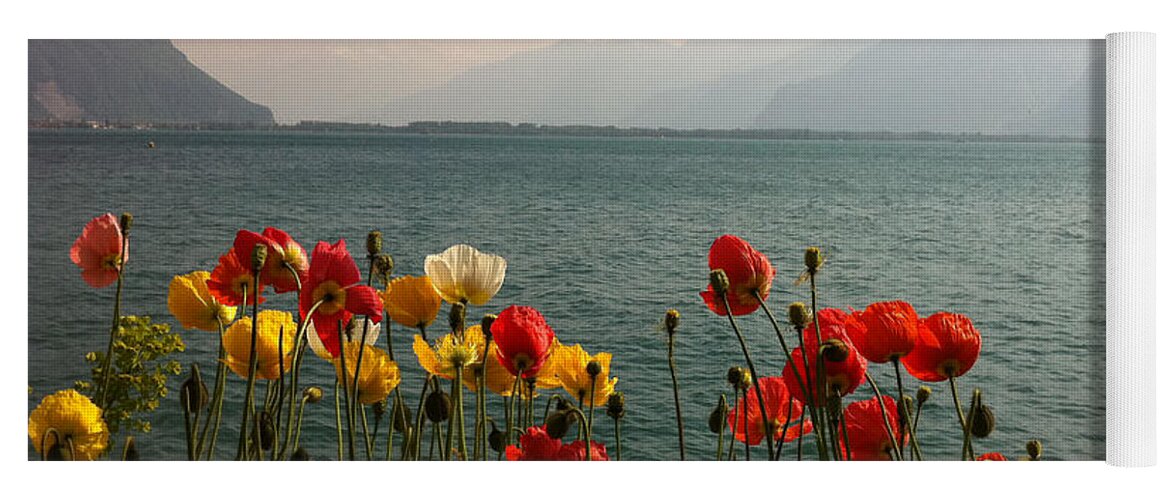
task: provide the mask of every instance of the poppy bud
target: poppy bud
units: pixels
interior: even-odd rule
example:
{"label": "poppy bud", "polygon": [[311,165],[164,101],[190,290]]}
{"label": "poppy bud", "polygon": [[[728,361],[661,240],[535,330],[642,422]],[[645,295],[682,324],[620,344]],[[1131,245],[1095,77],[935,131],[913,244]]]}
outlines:
{"label": "poppy bud", "polygon": [[624,411],[625,399],[624,394],[620,391],[615,391],[608,397],[606,415],[616,420],[624,417]]}
{"label": "poppy bud", "polygon": [[735,389],[741,389],[751,385],[751,373],[740,367],[731,367],[727,373],[727,380]]}
{"label": "poppy bud", "polygon": [[830,393],[826,399],[826,406],[829,417],[833,422],[838,422],[841,415],[842,414],[841,397],[834,393]]}
{"label": "poppy bud", "polygon": [[209,398],[207,390],[201,378],[197,364],[192,364],[189,377],[185,380],[181,386],[180,395],[180,402],[185,412],[192,415],[198,414],[207,403]]}
{"label": "poppy bud", "polygon": [[602,369],[601,365],[596,361],[589,361],[586,366],[586,371],[588,375],[592,378],[596,377],[601,374]]}
{"label": "poppy bud", "polygon": [[140,461],[139,452],[137,451],[136,442],[132,435],[127,438],[122,455],[122,461]]}
{"label": "poppy bud", "polygon": [[494,422],[489,421],[492,427],[488,437],[489,444],[493,451],[500,453],[504,450],[505,446],[504,439],[504,433],[497,428]]}
{"label": "poppy bud", "polygon": [[807,306],[801,302],[794,302],[789,305],[788,311],[790,323],[797,328],[802,329],[809,325],[812,321],[812,316]]}
{"label": "poppy bud", "polygon": [[449,313],[449,323],[453,332],[457,333],[462,332],[466,313],[466,305],[460,302],[452,303]]}
{"label": "poppy bud", "polygon": [[390,275],[394,267],[394,262],[392,257],[387,254],[380,254],[375,257],[373,263],[375,274],[381,278],[384,282],[389,280]]}
{"label": "poppy bud", "polygon": [[450,416],[452,408],[452,402],[450,396],[443,392],[431,392],[425,401],[425,415],[430,422],[445,422]]}
{"label": "poppy bud", "polygon": [[130,231],[134,219],[132,214],[128,212],[124,212],[121,216],[120,221],[120,229],[123,236],[127,236]]}
{"label": "poppy bud", "polygon": [[309,461],[310,459],[309,455],[306,450],[302,447],[298,447],[292,454],[290,458],[293,461]]}
{"label": "poppy bud", "polygon": [[811,274],[816,273],[824,263],[824,255],[819,247],[811,246],[805,250],[804,259],[807,272]]}
{"label": "poppy bud", "polygon": [[927,402],[932,393],[932,389],[927,386],[920,386],[916,394],[916,398],[917,402],[921,405]]}
{"label": "poppy bud", "polygon": [[71,448],[67,446],[55,443],[47,451],[44,458],[47,461],[73,461],[73,454]]}
{"label": "poppy bud", "polygon": [[914,400],[909,396],[904,395],[902,398],[902,403],[899,407],[900,422],[903,423],[904,430],[909,429],[912,422],[912,415],[909,413]]}
{"label": "poppy bud", "polygon": [[678,310],[674,309],[669,309],[666,313],[664,320],[664,324],[668,332],[673,334],[678,327],[680,318],[680,314]]}
{"label": "poppy bud", "polygon": [[366,247],[368,256],[373,257],[381,253],[383,244],[383,237],[381,232],[377,230],[373,230],[368,233],[366,240]]}
{"label": "poppy bud", "polygon": [[576,416],[573,412],[563,411],[551,413],[545,421],[546,431],[551,438],[560,439],[565,436],[571,424],[571,420],[576,421]]}
{"label": "poppy bud", "polygon": [[259,243],[254,246],[251,257],[252,272],[255,274],[259,273],[266,261],[267,257],[267,245]]}
{"label": "poppy bud", "polygon": [[567,410],[573,406],[566,400],[562,398],[558,398],[556,406],[556,411],[563,411]]}
{"label": "poppy bud", "polygon": [[497,318],[497,315],[493,314],[485,314],[481,321],[481,328],[486,337],[486,342],[491,336],[491,328],[493,324]]}
{"label": "poppy bud", "polygon": [[714,434],[719,434],[723,430],[729,409],[726,398],[722,393],[720,399],[717,405],[710,414],[708,422],[709,430]]}
{"label": "poppy bud", "polygon": [[372,406],[373,413],[376,419],[380,419],[386,413],[385,401],[376,401]]}
{"label": "poppy bud", "polygon": [[821,354],[826,361],[835,362],[843,362],[847,360],[850,353],[846,344],[839,339],[831,338],[822,342],[820,349]]}
{"label": "poppy bud", "polygon": [[1043,449],[1041,441],[1037,440],[1031,440],[1026,443],[1026,450],[1028,454],[1031,461],[1035,461],[1039,460],[1043,453]]}
{"label": "poppy bud", "polygon": [[995,427],[995,417],[992,409],[988,406],[983,404],[979,397],[977,399],[977,406],[974,413],[971,417],[972,420],[970,424],[972,437],[980,438],[984,438],[991,434]]}
{"label": "poppy bud", "polygon": [[723,269],[715,269],[709,273],[709,281],[713,289],[713,292],[719,295],[725,294],[730,286],[729,278]]}
{"label": "poppy bud", "polygon": [[311,386],[303,389],[303,398],[309,403],[314,404],[320,401],[323,397],[323,390],[319,387],[315,386]]}
{"label": "poppy bud", "polygon": [[267,411],[261,411],[259,418],[259,443],[262,450],[271,450],[274,444],[276,437],[275,428],[271,417]]}
{"label": "poppy bud", "polygon": [[396,404],[395,407],[393,424],[396,431],[405,434],[411,427],[410,423],[411,421],[411,411],[406,405]]}

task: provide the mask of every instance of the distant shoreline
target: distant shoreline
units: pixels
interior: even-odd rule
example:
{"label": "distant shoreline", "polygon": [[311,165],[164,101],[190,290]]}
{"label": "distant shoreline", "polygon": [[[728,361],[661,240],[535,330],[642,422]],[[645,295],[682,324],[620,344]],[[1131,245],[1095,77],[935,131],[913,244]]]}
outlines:
{"label": "distant shoreline", "polygon": [[990,135],[978,133],[903,132],[875,131],[870,132],[824,131],[805,129],[688,129],[569,125],[541,125],[529,123],[485,122],[420,121],[401,126],[317,121],[305,121],[292,125],[259,125],[214,123],[192,124],[122,124],[94,121],[79,122],[29,122],[29,129],[116,129],[149,130],[268,131],[339,132],[424,135],[460,135],[557,137],[672,138],[782,140],[905,140],[945,142],[1056,143],[1105,143],[1105,138],[1031,135],[1023,134]]}

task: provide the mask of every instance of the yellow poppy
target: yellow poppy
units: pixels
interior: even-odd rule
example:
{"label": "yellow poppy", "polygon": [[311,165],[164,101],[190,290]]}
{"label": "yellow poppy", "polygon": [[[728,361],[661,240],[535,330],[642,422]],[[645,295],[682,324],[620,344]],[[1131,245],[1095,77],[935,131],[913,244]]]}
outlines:
{"label": "yellow poppy", "polygon": [[386,311],[393,321],[409,328],[417,328],[421,325],[428,326],[436,319],[442,303],[442,299],[436,291],[429,276],[404,276],[395,279],[388,283],[387,288],[382,294],[383,301]]}
{"label": "yellow poppy", "polygon": [[[360,373],[357,377],[358,383],[358,403],[363,404],[371,404],[385,400],[400,382],[400,371],[396,363],[392,361],[386,352],[374,346],[366,345],[362,347]],[[356,363],[359,355],[359,342],[346,343],[345,349],[346,367],[344,375],[344,382],[350,386],[354,383]],[[339,378],[343,377],[340,359],[334,361],[335,370]]]}
{"label": "yellow poppy", "polygon": [[[30,415],[28,423],[28,433],[36,451],[43,456],[42,443],[49,449],[56,443],[59,436],[64,446],[72,445],[72,456],[74,460],[95,460],[107,449],[109,438],[108,428],[101,416],[101,409],[88,398],[74,390],[68,389],[46,396]],[[57,434],[51,433],[49,429],[54,429]]]}
{"label": "yellow poppy", "polygon": [[184,328],[218,332],[220,323],[227,325],[234,319],[237,308],[220,304],[210,293],[207,284],[210,274],[205,271],[195,271],[184,275],[176,276],[170,281],[167,303],[169,311],[180,323]]}
{"label": "yellow poppy", "polygon": [[581,401],[585,405],[590,405],[590,398],[591,378],[587,371],[587,366],[591,361],[597,362],[601,369],[599,373],[594,380],[593,389],[593,406],[601,406],[606,404],[606,400],[614,390],[618,379],[609,377],[612,354],[603,352],[590,356],[579,343],[571,347],[561,347],[552,354],[551,358],[547,363],[555,366],[554,370],[561,387],[573,398]]}
{"label": "yellow poppy", "polygon": [[[469,366],[464,366],[462,378],[465,385],[472,391],[478,390],[475,378],[475,370],[483,359],[484,343],[484,334],[480,325],[474,325],[465,330],[463,343],[457,343],[454,334],[449,333],[437,341],[438,349],[430,345],[417,334],[412,347],[421,365],[428,373],[450,380],[454,375],[451,364],[445,362],[441,351],[451,349],[456,346],[474,349],[476,362]],[[485,386],[487,390],[506,397],[511,396],[515,379],[499,361],[497,355],[498,349],[494,342],[486,365]],[[548,363],[537,374],[536,388],[555,388],[560,386]],[[553,349],[557,346],[555,340]]]}
{"label": "yellow poppy", "polygon": [[[259,311],[257,322],[258,335],[256,344],[258,365],[257,378],[266,380],[275,379],[280,376],[281,361],[286,372],[290,371],[297,326],[290,313],[273,310]],[[231,325],[224,333],[222,341],[227,355],[225,361],[233,372],[242,377],[247,378],[249,373],[252,327],[252,319],[245,315]]]}

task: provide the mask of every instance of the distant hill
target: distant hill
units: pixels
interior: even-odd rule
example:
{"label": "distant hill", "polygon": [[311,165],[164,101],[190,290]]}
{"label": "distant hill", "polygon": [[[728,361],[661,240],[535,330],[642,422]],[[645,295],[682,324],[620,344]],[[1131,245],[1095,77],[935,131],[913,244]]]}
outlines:
{"label": "distant hill", "polygon": [[1104,135],[1104,42],[1100,40],[968,40],[696,41],[690,42],[568,40],[472,68],[442,84],[389,103],[379,120],[390,124],[424,120],[528,122],[561,125],[579,124],[636,127],[783,129],[864,132],[1063,136],[1098,139]]}
{"label": "distant hill", "polygon": [[274,123],[270,109],[245,99],[189,62],[186,56],[166,40],[29,40],[28,110],[30,122],[61,122],[98,121],[125,124],[183,124],[208,123],[263,125]]}

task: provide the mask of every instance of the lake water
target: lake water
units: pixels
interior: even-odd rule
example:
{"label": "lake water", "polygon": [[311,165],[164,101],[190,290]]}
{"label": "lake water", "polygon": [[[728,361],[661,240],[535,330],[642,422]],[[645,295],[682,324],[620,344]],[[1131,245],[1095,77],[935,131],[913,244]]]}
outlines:
{"label": "lake water", "polygon": [[[310,250],[316,241],[343,238],[361,255],[366,232],[380,228],[400,274],[422,274],[424,257],[461,242],[508,258],[507,279],[490,306],[470,308],[470,319],[517,302],[541,309],[563,342],[615,353],[612,372],[627,397],[623,459],[669,459],[678,457],[664,335],[654,328],[668,307],[683,313],[677,351],[690,459],[711,459],[716,437],[707,431],[707,415],[725,389],[725,370],[744,361],[726,320],[707,311],[697,293],[707,285],[706,251],[715,237],[728,232],[742,236],[771,258],[779,274],[769,301],[778,312],[791,300],[808,300],[806,289],[791,286],[801,269],[803,248],[816,243],[830,258],[819,280],[821,305],[860,308],[878,300],[907,299],[923,316],[942,309],[969,315],[984,336],[981,360],[960,382],[961,392],[980,386],[998,418],[993,435],[976,443],[977,452],[1000,451],[1014,459],[1032,437],[1043,440],[1047,459],[1100,460],[1105,456],[1104,144],[690,140],[353,135],[315,133],[29,130],[29,412],[44,396],[89,375],[82,355],[105,348],[114,289],[89,289],[68,257],[70,245],[90,218],[105,212],[135,214],[123,310],[179,326],[166,310],[167,283],[175,275],[213,267],[240,228],[280,227]],[[935,396],[925,407],[920,436],[927,459],[955,459],[961,444],[946,384],[934,384]],[[143,459],[183,459],[186,447],[176,391],[183,377],[171,378],[172,393],[153,417],[154,432],[137,437]],[[741,322],[762,376],[779,375],[784,358],[764,315],[755,313]],[[315,459],[336,457],[332,407],[325,403],[307,408],[303,441]],[[409,348],[409,332],[395,324],[391,329],[408,399],[413,407],[423,375]],[[244,382],[232,376],[219,447],[220,459],[233,457]],[[177,358],[214,374],[215,334],[183,331],[188,350]],[[332,388],[332,368],[309,354],[301,382]],[[612,444],[612,423],[599,411],[596,435]],[[895,389],[891,368],[871,368],[883,389]],[[265,304],[293,311],[292,297],[278,297]],[[873,395],[861,388],[849,401]]]}

